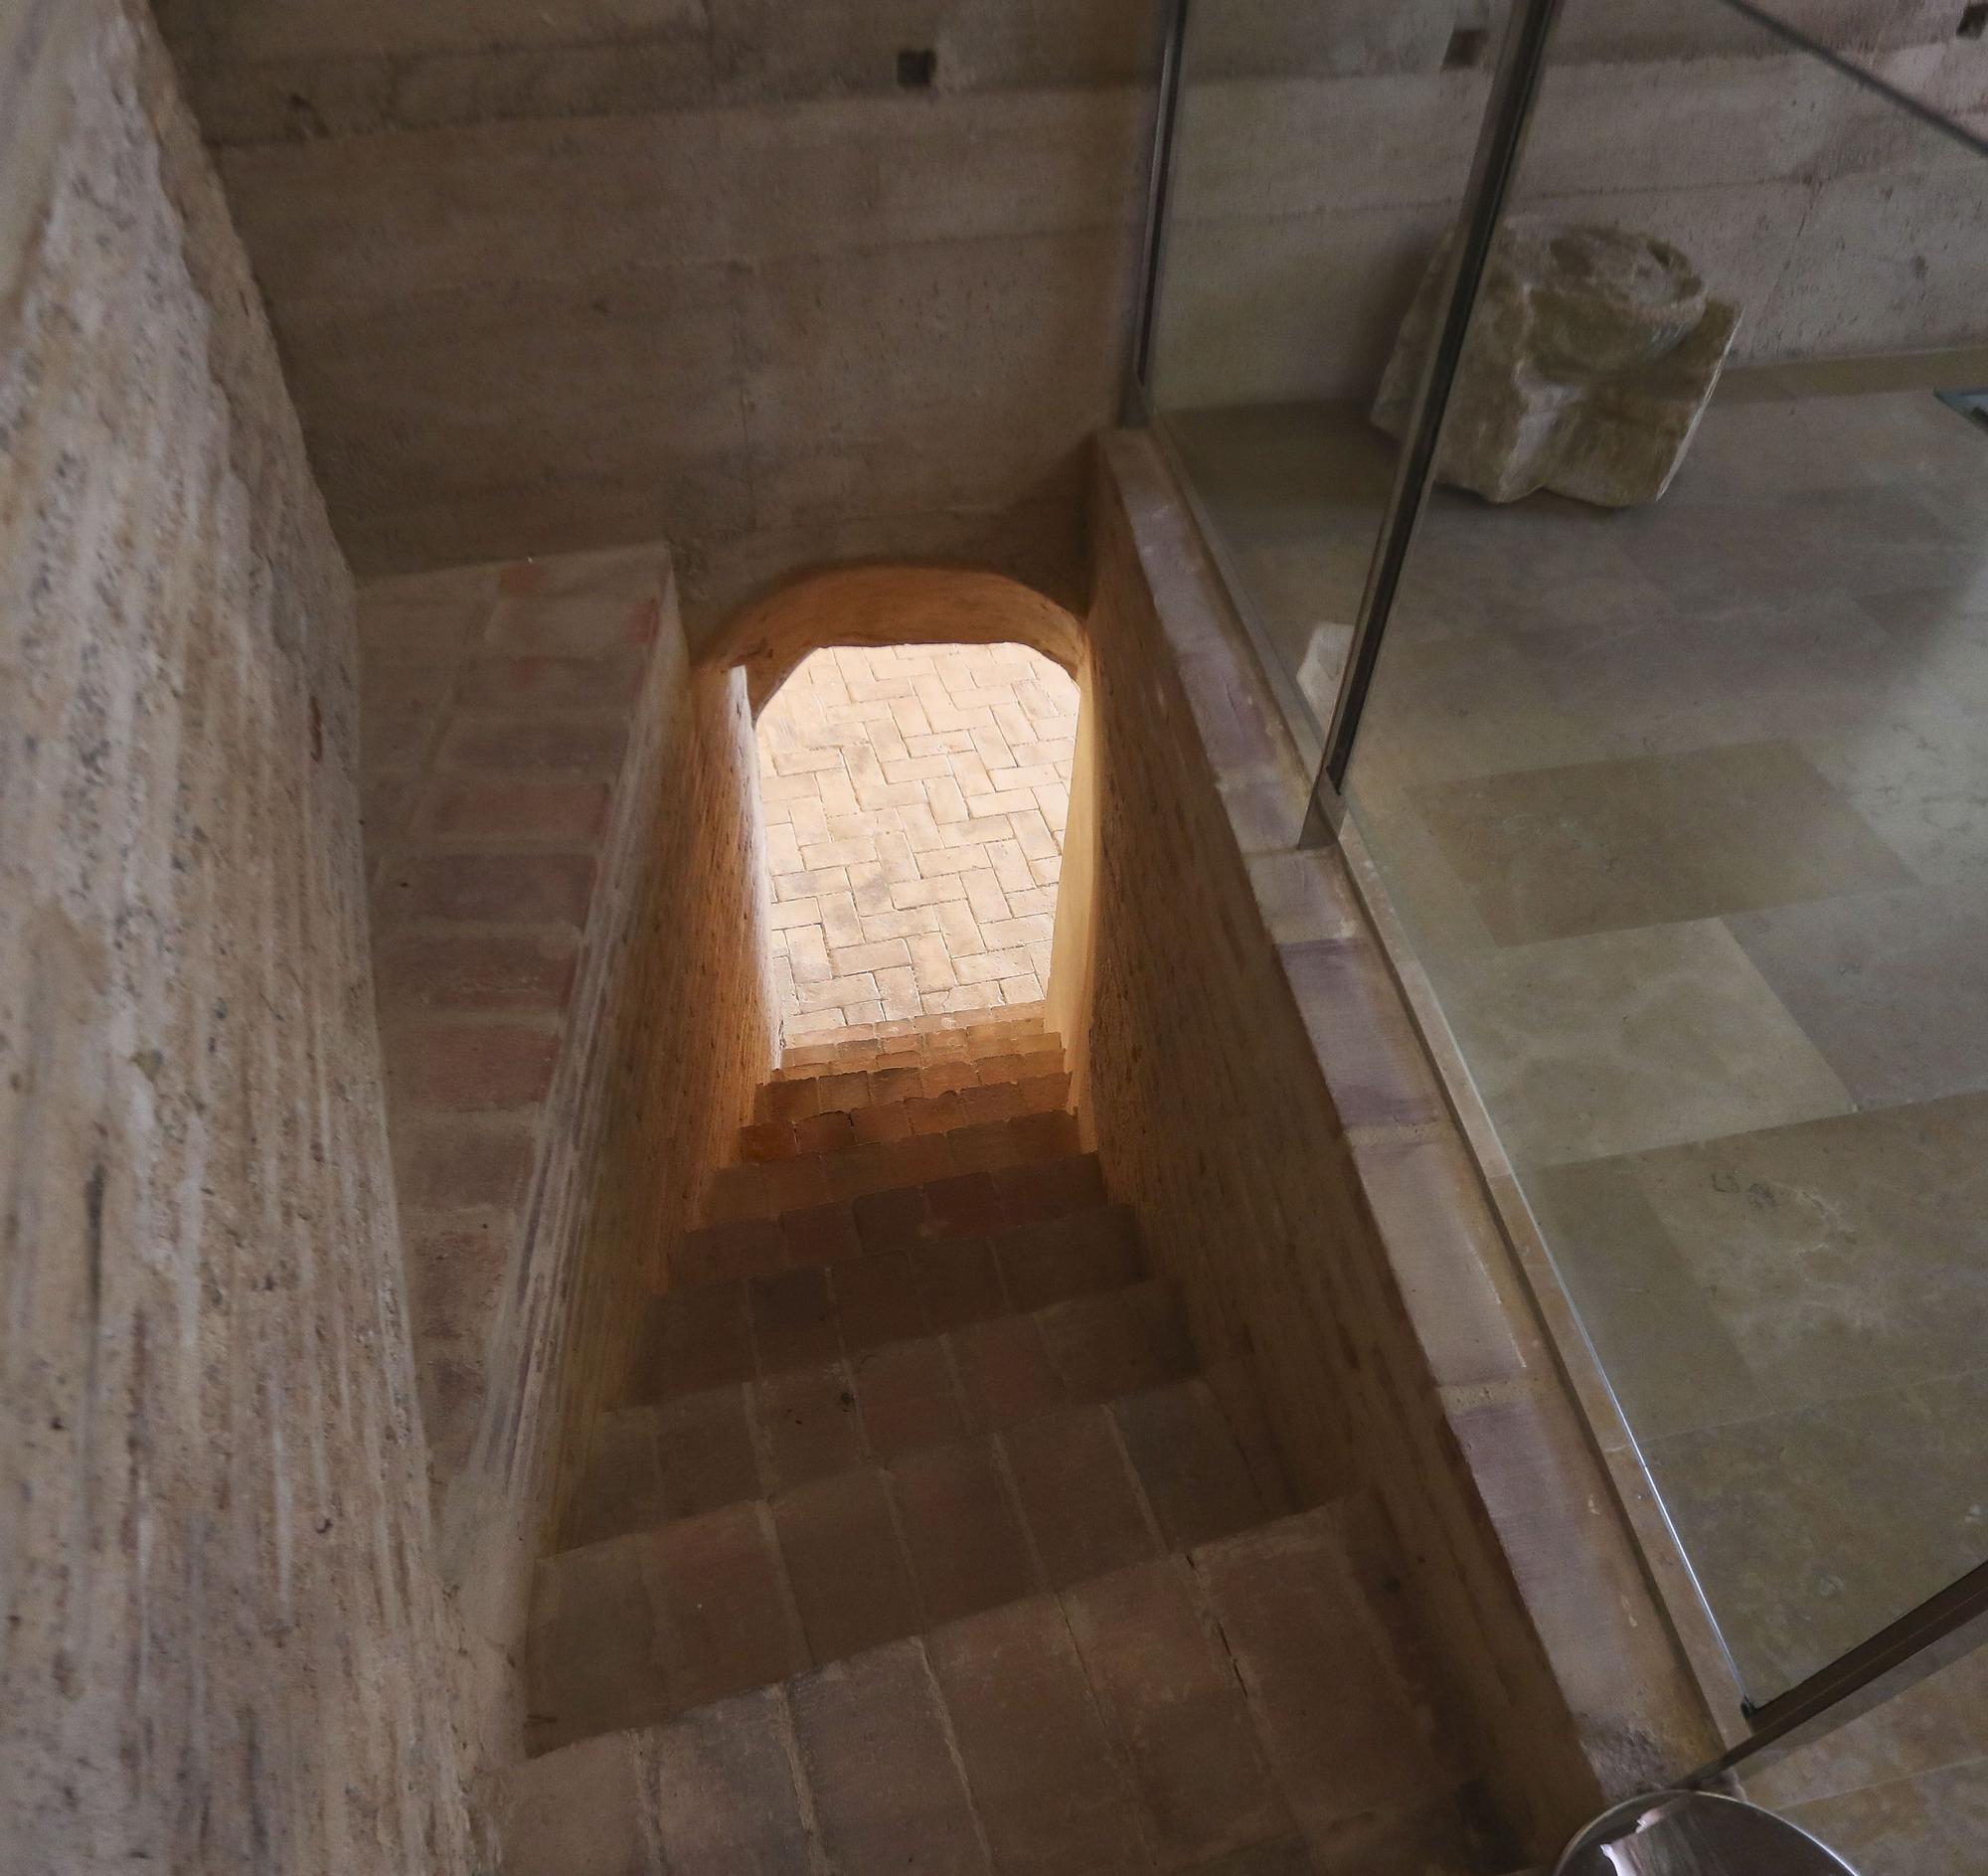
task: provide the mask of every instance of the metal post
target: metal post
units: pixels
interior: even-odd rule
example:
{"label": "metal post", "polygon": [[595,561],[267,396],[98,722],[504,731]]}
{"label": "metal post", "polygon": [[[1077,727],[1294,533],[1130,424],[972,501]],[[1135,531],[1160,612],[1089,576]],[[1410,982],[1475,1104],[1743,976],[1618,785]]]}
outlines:
{"label": "metal post", "polygon": [[1369,575],[1325,748],[1311,825],[1331,817],[1316,807],[1320,794],[1336,807],[1388,622],[1433,474],[1439,434],[1488,258],[1520,161],[1561,0],[1518,0],[1504,40],[1443,287],[1443,313],[1427,357]]}
{"label": "metal post", "polygon": [[1154,133],[1149,156],[1146,219],[1142,256],[1141,295],[1127,377],[1121,401],[1121,421],[1129,426],[1145,421],[1172,182],[1176,156],[1178,123],[1184,77],[1184,52],[1190,0],[1166,0]]}

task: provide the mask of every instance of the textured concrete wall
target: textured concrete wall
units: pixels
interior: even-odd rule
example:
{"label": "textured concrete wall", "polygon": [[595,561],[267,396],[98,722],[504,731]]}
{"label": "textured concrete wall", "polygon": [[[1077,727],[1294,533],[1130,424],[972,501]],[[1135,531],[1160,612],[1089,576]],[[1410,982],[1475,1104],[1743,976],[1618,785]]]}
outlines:
{"label": "textured concrete wall", "polygon": [[[1113,418],[1133,298],[1159,8],[1152,0],[843,0],[796,9],[756,0],[455,0],[419,7],[324,0],[159,0],[269,300],[335,524],[362,573],[671,537],[693,632],[795,566],[855,557],[936,556],[989,565],[1080,605],[1083,439]],[[1366,392],[1424,257],[1459,196],[1502,9],[1495,0],[1214,0],[1196,9],[1194,78],[1165,350],[1176,404]],[[1849,85],[1793,64],[1712,0],[1572,0],[1544,124],[1543,192],[1577,213],[1623,213],[1686,239],[1754,312],[1745,342],[1763,356],[1945,341],[1971,322],[1977,254],[1955,177],[1872,144],[1867,112],[1829,133]],[[1800,21],[1947,93],[1982,63],[1928,64],[1955,24],[1935,0],[1788,0]],[[899,52],[936,54],[931,89],[899,89]],[[1886,256],[1878,283],[1845,262],[1873,245]]]}
{"label": "textured concrete wall", "polygon": [[[1656,7],[1609,0],[1569,0],[1514,199],[1525,213],[1618,222],[1674,240],[1744,313],[1737,356],[1772,360],[1970,344],[1988,337],[1988,248],[1982,160],[1708,0]],[[1490,75],[1485,65],[1446,69],[1432,34],[1413,42],[1419,60],[1361,75],[1264,65],[1265,76],[1221,77],[1235,67],[1222,44],[1203,48],[1196,28],[1156,366],[1162,404],[1172,408],[1371,395],[1424,263],[1462,199]],[[1988,49],[1956,38],[1953,7],[1818,4],[1783,9],[1947,112],[1988,122]]]}
{"label": "textured concrete wall", "polygon": [[[357,8],[261,2],[178,9],[173,30],[267,295],[339,534],[362,572],[657,538],[677,542],[685,593],[714,614],[795,565],[859,555],[934,554],[980,562],[1066,592],[1081,560],[1083,445],[1114,413],[1133,278],[1145,95],[1128,82],[1150,62],[1144,0],[1089,0],[1070,10],[991,0],[773,8],[755,0],[658,0],[656,5]],[[933,89],[898,89],[898,50],[937,52]]]}
{"label": "textured concrete wall", "polygon": [[111,0],[7,1],[0,21],[0,1805],[8,1869],[448,1873],[470,1867],[447,1691],[454,1647],[432,1561],[366,946],[351,588],[312,481],[254,291],[147,15]]}
{"label": "textured concrete wall", "polygon": [[474,1662],[468,1705],[480,1763],[499,1762],[517,1750],[520,1691],[511,1670],[527,1574],[558,1518],[571,1453],[583,1448],[601,1398],[617,1384],[634,1297],[647,1293],[771,1063],[755,760],[743,676],[691,674],[666,549],[476,567],[371,585],[361,596],[369,861],[379,1003],[419,1376],[443,1535],[443,1570],[463,1609]]}
{"label": "textured concrete wall", "polygon": [[1229,1358],[1250,1352],[1293,1478],[1312,1500],[1365,1489],[1385,1504],[1408,1560],[1413,1604],[1461,1727],[1535,1855],[1545,1855],[1610,1792],[1622,1796],[1712,1755],[1713,1729],[1510,1260],[1336,849],[1296,850],[1307,785],[1245,645],[1148,439],[1113,441],[1095,525],[1100,561],[1084,684],[1089,737],[1073,799],[1072,830],[1088,823],[1091,854],[1068,853],[1050,1000],[1069,1022],[1075,1092],[1112,1190],[1138,1207],[1151,1257],[1181,1285],[1205,1367],[1219,1379]]}

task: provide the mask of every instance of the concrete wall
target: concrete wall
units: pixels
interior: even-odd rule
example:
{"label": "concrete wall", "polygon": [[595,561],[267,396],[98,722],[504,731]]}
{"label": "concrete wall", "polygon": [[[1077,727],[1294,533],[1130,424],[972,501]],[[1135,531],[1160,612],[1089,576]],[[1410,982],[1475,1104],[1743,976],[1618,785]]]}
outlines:
{"label": "concrete wall", "polygon": [[[1151,27],[1146,0],[1085,0],[1076,8],[994,0],[773,7],[760,0],[639,0],[420,7],[194,3],[167,15],[266,294],[339,534],[361,573],[670,537],[694,626],[796,565],[857,555],[933,554],[978,561],[1069,594],[1079,573],[1084,443],[1114,413],[1133,279]],[[930,48],[939,59],[931,91],[898,89],[896,53]]]}
{"label": "concrete wall", "polygon": [[1,1810],[10,1870],[450,1871],[471,1867],[447,1693],[455,1642],[433,1565],[366,942],[351,587],[316,492],[248,270],[145,12],[111,0],[0,4],[0,1265],[7,1298],[0,1320]]}
{"label": "concrete wall", "polygon": [[[1524,213],[1620,223],[1671,238],[1745,314],[1736,356],[1762,361],[1972,344],[1988,336],[1988,163],[1708,0],[1656,7],[1569,0],[1514,201]],[[1169,245],[1156,373],[1168,408],[1370,396],[1430,251],[1460,205],[1490,75],[1482,64],[1445,70],[1436,33],[1404,40],[1391,67],[1362,73],[1263,64],[1264,76],[1236,77],[1228,48],[1198,43],[1183,120],[1176,221]],[[1953,39],[1957,8],[1818,5],[1783,8],[1938,107],[1976,123],[1988,121],[1988,45]]]}
{"label": "concrete wall", "polygon": [[[1082,444],[1114,412],[1132,302],[1159,9],[1153,0],[849,0],[797,9],[757,0],[453,0],[421,7],[312,0],[159,0],[270,304],[335,524],[362,573],[660,538],[674,540],[692,635],[794,566],[854,557],[937,556],[989,565],[1080,605]],[[1173,404],[1366,394],[1424,258],[1459,198],[1503,9],[1498,0],[1212,0],[1199,8],[1163,361]],[[1533,191],[1572,213],[1620,214],[1681,237],[1751,310],[1745,344],[1761,357],[1951,341],[1973,330],[1977,255],[1963,179],[1878,134],[1845,82],[1800,66],[1713,0],[1571,0]],[[1791,16],[1954,103],[1984,63],[1942,0],[1786,0]],[[900,51],[936,53],[932,89],[899,89]]]}
{"label": "concrete wall", "polygon": [[376,972],[416,1356],[443,1539],[442,1569],[464,1613],[473,1666],[467,1701],[480,1764],[500,1763],[519,1750],[521,1692],[513,1672],[530,1569],[558,1523],[571,1463],[620,1377],[629,1329],[772,1062],[755,757],[743,675],[691,673],[666,549],[475,567],[371,585],[362,593],[367,809]]}

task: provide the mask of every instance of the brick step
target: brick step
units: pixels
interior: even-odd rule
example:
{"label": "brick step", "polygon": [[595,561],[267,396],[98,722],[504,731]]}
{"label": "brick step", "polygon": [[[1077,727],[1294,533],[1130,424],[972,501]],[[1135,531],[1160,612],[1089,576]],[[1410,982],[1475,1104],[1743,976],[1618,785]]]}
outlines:
{"label": "brick step", "polygon": [[642,1331],[622,1405],[649,1406],[942,1334],[978,1337],[973,1350],[1011,1349],[1019,1363],[1040,1347],[1060,1374],[1102,1359],[1091,1351],[1115,1337],[1129,1352],[1152,1340],[1186,1359],[1186,1339],[1170,1287],[1158,1279],[1110,1285],[1111,1277],[1137,1276],[1115,1252],[1101,1251],[1088,1269],[1052,1273],[1044,1287],[1060,1286],[1076,1293],[1030,1309],[996,1308],[1015,1296],[1006,1274],[970,1249],[965,1256],[918,1268],[907,1257],[862,1258],[728,1283],[691,1286],[655,1299]]}
{"label": "brick step", "polygon": [[1069,1170],[1091,1156],[1080,1153],[1077,1117],[1060,1109],[964,1126],[947,1131],[780,1159],[736,1162],[721,1169],[705,1195],[702,1224],[711,1225],[760,1219],[897,1190],[925,1189],[965,1177],[994,1177],[1004,1190],[1026,1191],[1032,1182],[1026,1175],[1061,1167],[1042,1182],[1046,1191],[1077,1175]]}
{"label": "brick step", "polygon": [[973,1017],[933,1017],[834,1033],[833,1038],[811,1037],[784,1050],[774,1072],[775,1080],[802,1077],[845,1066],[874,1066],[886,1059],[905,1061],[937,1060],[947,1056],[1061,1051],[1061,1037],[1046,1028],[1040,1017],[1017,1013],[991,1020],[977,1014]]}
{"label": "brick step", "polygon": [[709,1335],[715,1304],[686,1299],[686,1292],[707,1284],[743,1283],[783,1274],[860,1263],[869,1268],[843,1276],[872,1312],[879,1284],[916,1292],[928,1327],[938,1329],[1135,1281],[1143,1269],[1137,1230],[1129,1207],[1087,1203],[1030,1222],[984,1231],[965,1229],[977,1220],[958,1211],[933,1215],[922,1187],[909,1193],[885,1193],[838,1205],[701,1229],[685,1238],[672,1261],[673,1289],[655,1301],[659,1326],[673,1307],[696,1310],[695,1332]]}
{"label": "brick step", "polygon": [[[801,1118],[761,1117],[739,1128],[739,1159],[749,1163],[848,1150],[862,1145],[885,1144],[1068,1110],[1069,1076],[1061,1070],[1039,1076],[904,1098],[862,1102],[849,1109],[827,1107]],[[791,1084],[811,1091],[819,1084]]]}
{"label": "brick step", "polygon": [[1047,1004],[1040,1002],[1003,1005],[967,1011],[945,1012],[842,1026],[808,1033],[785,1052],[788,1058],[855,1043],[887,1043],[900,1047],[922,1047],[926,1039],[997,1032],[1045,1030],[1047,1022]]}
{"label": "brick step", "polygon": [[[721,1636],[741,1647],[754,1638],[732,1612],[703,1602],[700,1623],[657,1621],[632,1579],[601,1588],[625,1601],[599,1623],[629,1622],[622,1659],[656,1658],[685,1677],[676,1718],[587,1738],[506,1770],[494,1787],[505,1876],[633,1876],[634,1872],[751,1870],[769,1876],[874,1876],[886,1870],[1048,1876],[1478,1876],[1516,1864],[1440,1734],[1430,1699],[1394,1654],[1378,1583],[1393,1573],[1363,1555],[1361,1508],[1338,1502],[1032,1592],[820,1665],[805,1664],[805,1618],[783,1608],[765,1639],[764,1666],[794,1665],[747,1692],[703,1697],[688,1655]],[[692,1596],[716,1598],[736,1577],[715,1529],[696,1565]],[[668,1592],[669,1569],[647,1580]]]}
{"label": "brick step", "polygon": [[[581,1544],[789,1487],[816,1473],[889,1458],[919,1445],[936,1444],[1182,1374],[1189,1364],[1187,1339],[1164,1288],[1139,1284],[1134,1271],[1123,1284],[1024,1311],[1000,1309],[997,1296],[955,1292],[926,1313],[959,1317],[927,1333],[854,1348],[838,1321],[836,1343],[802,1361],[615,1410],[602,1417],[569,1517],[567,1543]],[[1254,1450],[1269,1445],[1258,1432]]]}
{"label": "brick step", "polygon": [[537,1567],[528,1667],[536,1751],[598,1732],[660,1721],[679,1711],[979,1612],[1233,1533],[1291,1508],[1281,1477],[1260,1485],[1213,1391],[1199,1378],[1119,1392],[944,1442],[920,1443],[864,1465],[857,1408],[840,1409],[825,1372],[805,1399],[770,1417],[765,1464],[778,1490],[545,1557]]}
{"label": "brick step", "polygon": [[[1052,1078],[1068,1079],[1062,1051],[1044,1050],[982,1057],[954,1056],[862,1069],[852,1069],[763,1084],[755,1099],[755,1119],[798,1121],[826,1112],[851,1112],[908,1100],[979,1092],[982,1099],[1001,1099],[999,1091]],[[975,1113],[972,1118],[1001,1117]]]}

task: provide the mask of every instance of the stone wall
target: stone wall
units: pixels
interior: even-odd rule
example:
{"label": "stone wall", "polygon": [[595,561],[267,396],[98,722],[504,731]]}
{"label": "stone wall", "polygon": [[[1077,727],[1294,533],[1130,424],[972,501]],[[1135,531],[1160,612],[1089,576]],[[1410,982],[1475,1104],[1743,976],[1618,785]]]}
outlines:
{"label": "stone wall", "polygon": [[1408,1560],[1413,1602],[1460,1727],[1537,1857],[1601,1805],[1713,1756],[1715,1733],[1488,1207],[1336,849],[1296,847],[1307,785],[1242,635],[1148,439],[1113,441],[1095,517],[1099,567],[1050,1002],[1069,1035],[1078,1107],[1113,1193],[1137,1206],[1150,1256],[1181,1285],[1204,1364],[1218,1380],[1227,1361],[1251,1353],[1290,1471],[1309,1500],[1365,1490],[1383,1502]]}
{"label": "stone wall", "polygon": [[417,1362],[444,1541],[443,1570],[464,1611],[475,1669],[469,1697],[480,1763],[499,1762],[517,1750],[519,1691],[511,1667],[529,1569],[558,1521],[569,1464],[618,1378],[635,1297],[647,1293],[771,1062],[755,758],[743,675],[691,673],[666,549],[473,567],[371,585],[362,594],[367,808],[376,969]]}
{"label": "stone wall", "polygon": [[246,263],[144,9],[107,0],[8,0],[0,9],[0,1588],[8,1637],[0,1657],[2,1861],[19,1870],[464,1871],[471,1861],[447,1693],[454,1646],[433,1564],[366,944],[351,586],[319,501]]}
{"label": "stone wall", "polygon": [[[1675,241],[1743,315],[1735,358],[1759,362],[1977,344],[1988,337],[1988,248],[1982,159],[1710,0],[1567,0],[1513,202],[1526,213],[1619,223]],[[1433,246],[1460,206],[1488,87],[1495,34],[1460,64],[1438,31],[1406,32],[1383,63],[1263,58],[1240,74],[1221,6],[1194,28],[1155,372],[1165,408],[1370,397]],[[1776,8],[1937,107],[1977,126],[1988,121],[1988,47],[1954,37],[1957,9],[1920,0],[1887,7],[1814,0]]]}

